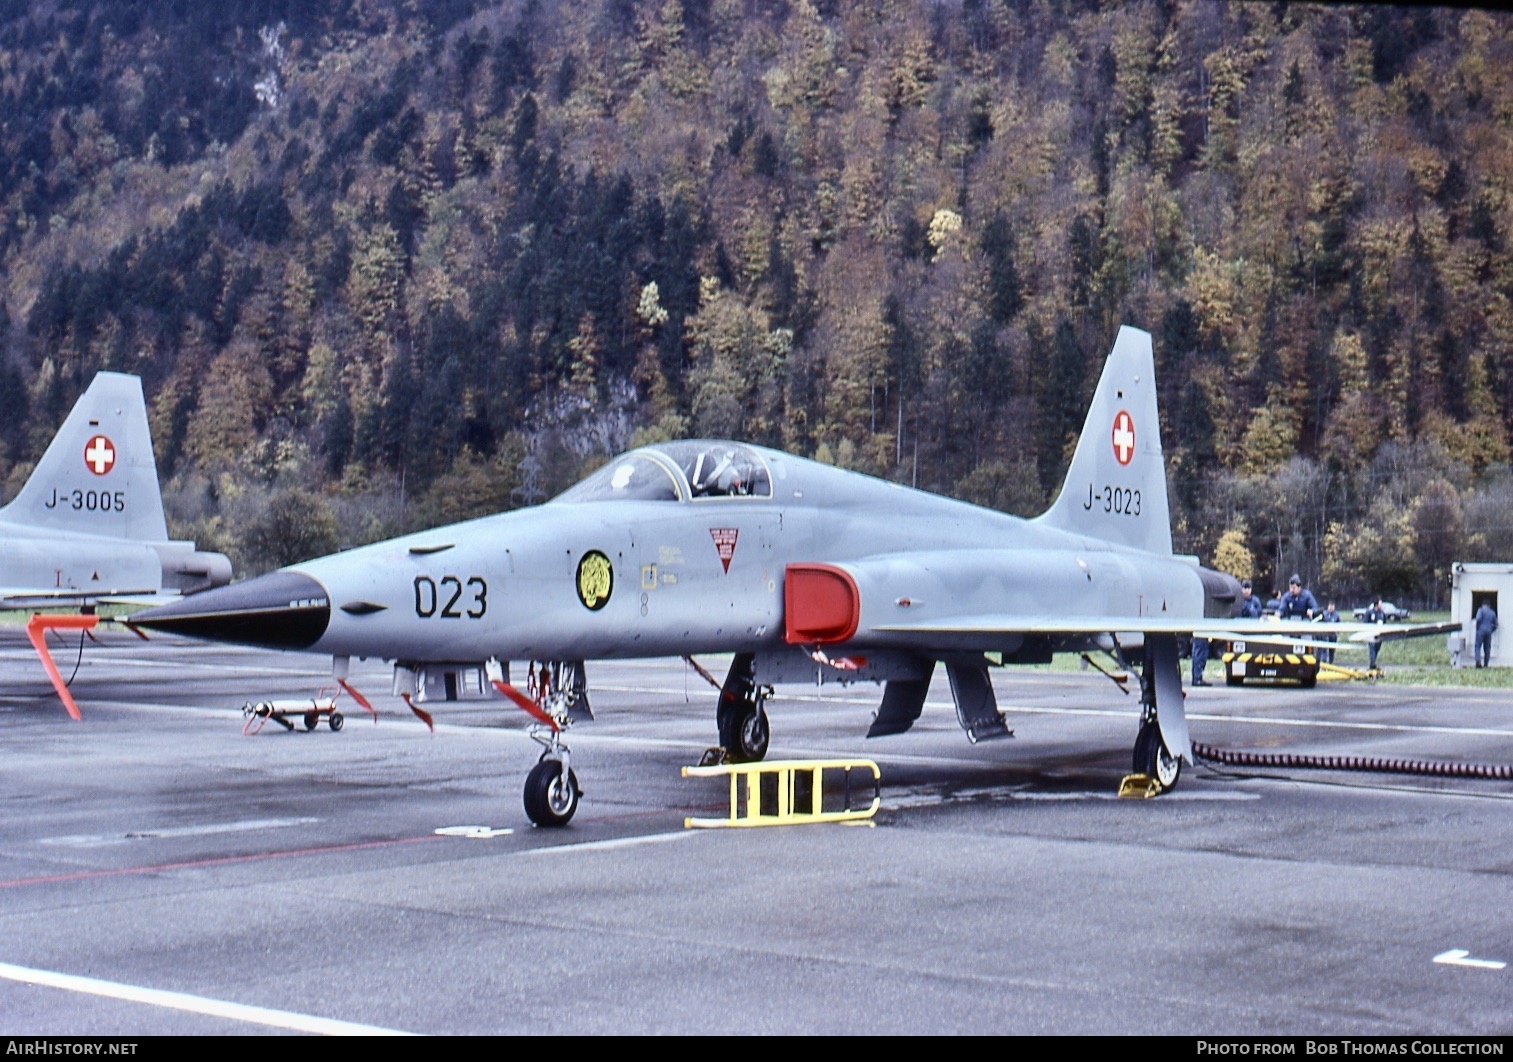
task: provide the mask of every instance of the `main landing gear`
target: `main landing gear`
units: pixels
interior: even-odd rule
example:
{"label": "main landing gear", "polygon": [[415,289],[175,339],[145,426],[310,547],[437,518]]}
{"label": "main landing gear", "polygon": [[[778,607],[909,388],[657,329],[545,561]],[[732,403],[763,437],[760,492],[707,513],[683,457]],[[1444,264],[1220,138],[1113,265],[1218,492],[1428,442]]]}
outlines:
{"label": "main landing gear", "polygon": [[1142,721],[1134,747],[1133,760],[1134,773],[1144,775],[1155,780],[1163,791],[1173,789],[1179,780],[1182,764],[1180,758],[1173,756],[1166,748],[1160,734],[1159,726],[1153,721]]}
{"label": "main landing gear", "polygon": [[721,690],[717,710],[717,722],[720,744],[724,751],[726,761],[732,763],[759,762],[765,758],[770,740],[770,728],[764,706],[772,692],[771,687],[758,685],[755,680],[754,655],[749,653],[736,654]]}
{"label": "main landing gear", "polygon": [[[1141,673],[1141,720],[1133,751],[1133,772],[1155,781],[1163,792],[1176,786],[1180,777],[1182,759],[1169,751],[1162,736],[1157,713],[1157,684],[1155,673],[1160,664],[1153,658],[1161,654],[1153,652],[1148,655]],[[1180,701],[1166,709],[1174,713],[1181,711]],[[1181,697],[1179,674],[1176,681],[1176,697]]]}

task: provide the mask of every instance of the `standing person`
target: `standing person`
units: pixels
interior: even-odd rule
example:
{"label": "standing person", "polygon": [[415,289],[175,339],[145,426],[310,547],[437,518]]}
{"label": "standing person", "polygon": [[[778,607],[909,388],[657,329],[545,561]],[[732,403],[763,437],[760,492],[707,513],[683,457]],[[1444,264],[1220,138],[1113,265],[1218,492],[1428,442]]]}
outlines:
{"label": "standing person", "polygon": [[1264,613],[1271,615],[1280,615],[1281,603],[1281,591],[1277,589],[1273,589],[1270,597],[1264,606]]}
{"label": "standing person", "polygon": [[1294,572],[1290,577],[1288,592],[1282,596],[1280,603],[1280,615],[1282,619],[1300,618],[1311,619],[1319,608],[1316,598],[1309,590],[1303,587],[1300,575]]}
{"label": "standing person", "polygon": [[[1369,623],[1384,624],[1386,620],[1386,615],[1382,605],[1382,598],[1378,596],[1373,599],[1371,607],[1367,609],[1363,617],[1363,621]],[[1377,666],[1377,658],[1380,647],[1380,640],[1372,640],[1369,644],[1369,662],[1368,666],[1370,670],[1375,670]]]}
{"label": "standing person", "polygon": [[[1340,623],[1340,617],[1332,600],[1330,600],[1319,617],[1319,621],[1323,623]],[[1326,649],[1321,652],[1320,658],[1323,662],[1333,664],[1335,657],[1335,649]],[[1321,640],[1332,642],[1337,642],[1337,634],[1321,635]]]}
{"label": "standing person", "polygon": [[1492,635],[1498,628],[1498,622],[1495,610],[1484,600],[1474,615],[1475,631],[1475,650],[1476,668],[1489,667]]}
{"label": "standing person", "polygon": [[1209,655],[1209,640],[1193,636],[1191,650],[1192,686],[1206,686],[1210,685],[1203,676]]}
{"label": "standing person", "polygon": [[1252,583],[1248,578],[1241,582],[1241,597],[1237,605],[1236,618],[1259,618],[1262,614],[1262,604],[1259,598],[1253,596]]}

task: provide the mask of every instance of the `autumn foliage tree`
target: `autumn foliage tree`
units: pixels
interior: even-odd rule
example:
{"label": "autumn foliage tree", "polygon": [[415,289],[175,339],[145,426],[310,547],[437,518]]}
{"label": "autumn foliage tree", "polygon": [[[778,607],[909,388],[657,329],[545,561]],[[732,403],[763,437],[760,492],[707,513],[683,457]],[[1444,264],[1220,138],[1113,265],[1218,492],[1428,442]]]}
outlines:
{"label": "autumn foliage tree", "polygon": [[[1507,554],[1506,474],[1513,421],[1512,18],[1493,9],[1212,2],[1043,4],[678,0],[422,0],[402,5],[266,0],[249,8],[149,0],[22,0],[0,15],[0,481],[14,486],[94,372],[103,367],[142,375],[172,506],[207,528],[233,492],[199,487],[231,474],[245,490],[299,489],[329,500],[342,542],[520,500],[484,488],[491,475],[549,495],[616,446],[689,432],[740,436],[1021,512],[1057,489],[1102,359],[1121,323],[1154,334],[1179,550],[1252,562],[1258,579],[1295,563],[1349,594],[1387,586],[1431,601],[1448,558]],[[1383,452],[1434,446],[1433,476],[1415,477],[1381,465]]]}

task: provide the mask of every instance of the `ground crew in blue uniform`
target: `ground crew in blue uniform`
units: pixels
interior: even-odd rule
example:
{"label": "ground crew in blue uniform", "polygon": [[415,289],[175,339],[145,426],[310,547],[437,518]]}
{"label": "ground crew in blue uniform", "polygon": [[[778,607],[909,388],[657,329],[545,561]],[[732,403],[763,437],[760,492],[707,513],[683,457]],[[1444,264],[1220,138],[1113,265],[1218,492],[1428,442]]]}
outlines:
{"label": "ground crew in blue uniform", "polygon": [[[1323,623],[1340,623],[1340,618],[1333,601],[1329,601],[1319,617],[1319,621]],[[1319,659],[1323,662],[1333,664],[1335,657],[1335,650],[1331,649],[1321,650]],[[1337,634],[1320,635],[1321,640],[1333,642],[1337,641]]]}
{"label": "ground crew in blue uniform", "polygon": [[[1382,601],[1379,596],[1374,598],[1371,606],[1366,611],[1363,617],[1363,621],[1369,623],[1384,624],[1386,620],[1386,614],[1382,607]],[[1375,670],[1380,644],[1379,640],[1374,640],[1369,643],[1369,669]]]}
{"label": "ground crew in blue uniform", "polygon": [[1247,579],[1241,582],[1241,598],[1238,604],[1236,618],[1260,618],[1262,614],[1262,604],[1259,598],[1253,595],[1251,580]]}
{"label": "ground crew in blue uniform", "polygon": [[1485,600],[1474,615],[1475,631],[1475,656],[1477,668],[1488,667],[1490,662],[1492,634],[1498,629],[1498,622],[1496,613]]}
{"label": "ground crew in blue uniform", "polygon": [[1295,573],[1290,576],[1288,592],[1282,596],[1280,603],[1280,616],[1284,619],[1298,618],[1311,619],[1319,608],[1316,598],[1311,592],[1302,586],[1300,574]]}

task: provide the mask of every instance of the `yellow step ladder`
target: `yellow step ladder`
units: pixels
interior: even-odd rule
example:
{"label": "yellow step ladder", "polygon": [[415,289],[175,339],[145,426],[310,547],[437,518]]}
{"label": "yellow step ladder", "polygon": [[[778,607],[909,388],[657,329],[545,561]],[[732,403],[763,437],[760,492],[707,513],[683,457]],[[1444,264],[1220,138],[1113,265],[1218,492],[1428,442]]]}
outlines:
{"label": "yellow step ladder", "polygon": [[[880,807],[880,771],[875,761],[840,759],[832,760],[799,760],[683,766],[682,777],[730,777],[730,811],[728,817],[714,818],[686,817],[684,828],[747,827],[869,820]],[[853,797],[862,785],[870,789],[870,803],[863,807],[853,807]],[[852,771],[869,773],[871,777],[853,780]]]}

